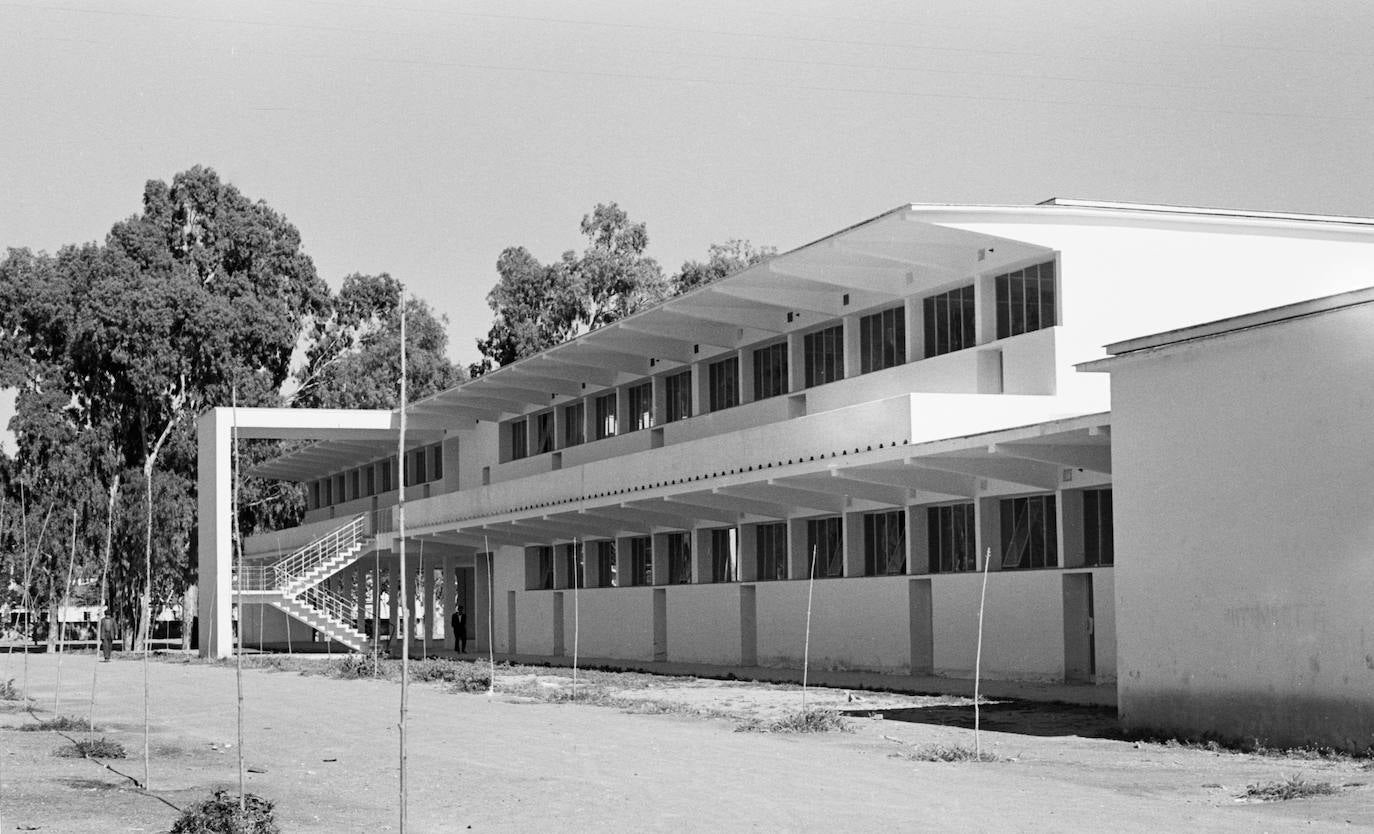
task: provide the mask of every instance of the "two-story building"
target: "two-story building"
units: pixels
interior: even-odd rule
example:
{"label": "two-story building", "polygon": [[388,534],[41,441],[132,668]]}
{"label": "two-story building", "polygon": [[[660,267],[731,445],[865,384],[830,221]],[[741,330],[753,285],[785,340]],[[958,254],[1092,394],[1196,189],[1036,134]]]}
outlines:
{"label": "two-story building", "polygon": [[[446,612],[465,604],[473,649],[508,654],[570,656],[575,624],[581,657],[756,666],[801,666],[809,599],[812,667],[968,677],[973,672],[982,571],[989,571],[982,660],[984,675],[1028,680],[1110,682],[1119,674],[1110,378],[1074,368],[1105,357],[1103,345],[1364,286],[1374,273],[1374,222],[1339,218],[1055,200],[1035,206],[903,206],[408,406],[407,448],[398,457],[396,413],[216,409],[201,421],[201,651],[219,657],[231,651],[227,452],[233,421],[242,437],[314,438],[317,442],[258,467],[254,474],[304,483],[308,502],[304,525],[245,542],[240,623],[248,643],[308,639],[310,627],[359,648],[371,623],[406,617],[420,640],[435,640]],[[399,583],[397,496],[404,480],[408,605],[390,605]]]}

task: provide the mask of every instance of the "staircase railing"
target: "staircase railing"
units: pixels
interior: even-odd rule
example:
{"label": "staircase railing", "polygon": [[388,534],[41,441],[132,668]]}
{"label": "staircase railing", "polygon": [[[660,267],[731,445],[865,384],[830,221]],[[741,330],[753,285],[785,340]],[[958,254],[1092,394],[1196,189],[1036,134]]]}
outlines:
{"label": "staircase railing", "polygon": [[337,554],[362,542],[369,532],[366,515],[358,515],[346,524],[308,544],[278,561],[274,567],[281,582],[285,583],[301,576],[314,567]]}
{"label": "staircase railing", "polygon": [[319,586],[313,586],[295,595],[295,599],[348,628],[356,630],[357,610],[356,602]]}

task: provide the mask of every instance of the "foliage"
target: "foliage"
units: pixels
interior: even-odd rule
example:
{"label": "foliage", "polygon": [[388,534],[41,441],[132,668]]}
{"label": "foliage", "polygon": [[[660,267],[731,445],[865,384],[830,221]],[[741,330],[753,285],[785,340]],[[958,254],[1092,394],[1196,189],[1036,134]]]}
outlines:
{"label": "foliage", "polygon": [[1306,780],[1300,776],[1294,775],[1282,780],[1248,785],[1242,798],[1255,799],[1262,801],[1281,801],[1318,796],[1332,795],[1338,792],[1338,788],[1327,782]]}
{"label": "foliage", "polygon": [[766,260],[776,254],[776,249],[770,246],[756,247],[747,240],[731,239],[723,244],[710,244],[707,262],[687,261],[672,279],[674,295],[679,295]]}
{"label": "foliage", "polygon": [[238,796],[222,790],[215,790],[212,798],[195,803],[186,808],[171,829],[169,834],[278,834],[281,830],[275,821],[273,813],[274,803],[254,794],[249,793],[243,797],[245,808],[240,810]]}
{"label": "foliage", "polygon": [[119,743],[102,737],[98,739],[80,739],[73,744],[60,747],[54,752],[55,756],[67,758],[85,758],[106,759],[127,758],[127,750]]}
{"label": "foliage", "polygon": [[0,683],[0,700],[23,700],[23,693],[16,687],[14,679],[12,678]]}
{"label": "foliage", "polygon": [[58,716],[53,718],[30,724],[19,725],[16,729],[27,732],[57,731],[62,732],[89,730],[89,721],[68,716]]}
{"label": "foliage", "polygon": [[852,729],[838,711],[830,709],[811,709],[791,712],[780,718],[769,721],[755,718],[736,724],[735,732],[782,733],[816,733],[838,731],[851,733]]}
{"label": "foliage", "polygon": [[928,744],[896,755],[909,761],[938,762],[1001,761],[1001,757],[994,753],[985,751],[980,754],[976,748],[961,744]]}

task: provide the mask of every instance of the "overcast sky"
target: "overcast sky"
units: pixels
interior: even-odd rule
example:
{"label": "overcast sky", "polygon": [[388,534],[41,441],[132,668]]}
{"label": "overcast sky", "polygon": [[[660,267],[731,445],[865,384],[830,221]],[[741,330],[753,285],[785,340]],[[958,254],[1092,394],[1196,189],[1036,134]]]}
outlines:
{"label": "overcast sky", "polygon": [[651,252],[670,272],[713,242],[739,236],[786,250],[905,202],[1029,203],[1055,196],[1374,216],[1374,2],[1317,0],[968,2],[619,2],[275,0],[271,3],[20,1],[0,3],[0,246],[53,250],[66,243],[101,239],[114,221],[138,210],[143,183],[202,163],[291,218],[323,277],[335,288],[347,273],[389,271],[449,318],[453,358],[471,362],[491,316],[484,302],[502,248],[522,244],[545,262],[580,244],[577,222],[598,201],[616,201],[649,227]]}

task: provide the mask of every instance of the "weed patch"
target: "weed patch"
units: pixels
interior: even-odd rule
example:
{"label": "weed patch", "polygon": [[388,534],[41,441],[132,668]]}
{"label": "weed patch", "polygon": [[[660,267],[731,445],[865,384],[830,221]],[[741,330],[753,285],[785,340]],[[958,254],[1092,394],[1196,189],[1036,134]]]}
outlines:
{"label": "weed patch", "polygon": [[54,756],[70,758],[120,759],[128,757],[124,747],[119,743],[102,737],[98,739],[82,739],[73,744],[60,747],[54,752]]}
{"label": "weed patch", "polygon": [[194,804],[187,808],[173,826],[169,834],[280,834],[280,829],[274,819],[272,802],[250,793],[244,796],[245,808],[239,809],[239,797],[222,790],[216,790],[212,798]]}
{"label": "weed patch", "polygon": [[852,729],[838,711],[829,709],[795,711],[775,720],[752,719],[738,723],[734,732],[789,733],[852,732]]}
{"label": "weed patch", "polygon": [[14,679],[12,678],[0,683],[0,700],[13,701],[21,700],[23,697],[21,692],[15,685]]}
{"label": "weed patch", "polygon": [[985,751],[980,754],[975,748],[959,744],[931,744],[894,754],[893,756],[909,761],[934,762],[1001,761],[1002,757],[990,752]]}
{"label": "weed patch", "polygon": [[1339,789],[1328,782],[1308,781],[1299,776],[1291,776],[1283,780],[1248,785],[1242,798],[1264,801],[1284,801],[1296,799],[1330,795],[1337,793]]}
{"label": "weed patch", "polygon": [[16,729],[27,732],[58,731],[82,731],[90,729],[88,721],[68,716],[60,716],[32,724],[19,725]]}

